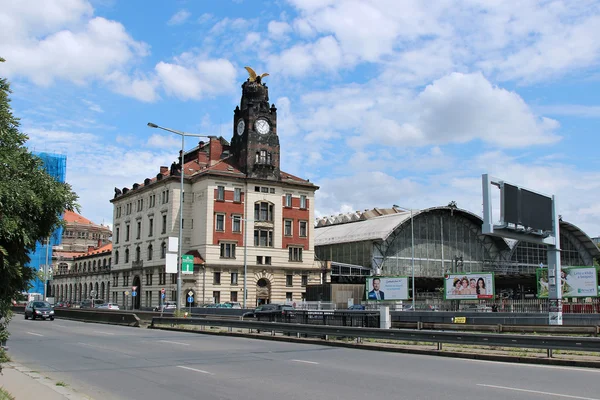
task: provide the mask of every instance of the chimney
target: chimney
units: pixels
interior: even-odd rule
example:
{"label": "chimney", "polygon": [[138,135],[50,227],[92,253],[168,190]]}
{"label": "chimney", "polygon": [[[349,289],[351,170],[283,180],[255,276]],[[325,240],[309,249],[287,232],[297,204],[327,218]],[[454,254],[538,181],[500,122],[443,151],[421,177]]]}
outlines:
{"label": "chimney", "polygon": [[160,169],[160,173],[163,174],[168,172],[169,171],[169,167],[165,166],[161,166]]}
{"label": "chimney", "polygon": [[95,250],[95,247],[93,246],[88,246],[87,252],[89,253]]}
{"label": "chimney", "polygon": [[223,150],[221,143],[219,139],[215,137],[211,137],[210,139],[209,146],[209,165],[211,166],[215,164],[219,161],[220,161],[220,156]]}
{"label": "chimney", "polygon": [[97,246],[98,248],[102,246],[102,239],[98,239],[98,245]]}

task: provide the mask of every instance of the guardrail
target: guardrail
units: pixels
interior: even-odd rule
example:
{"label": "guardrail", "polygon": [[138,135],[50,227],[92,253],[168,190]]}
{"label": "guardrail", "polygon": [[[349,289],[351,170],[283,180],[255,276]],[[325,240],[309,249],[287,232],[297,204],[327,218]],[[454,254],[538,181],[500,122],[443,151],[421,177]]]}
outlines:
{"label": "guardrail", "polygon": [[95,322],[136,327],[140,327],[140,319],[135,314],[109,310],[103,311],[95,310],[65,309],[57,308],[55,311],[55,317],[88,322]]}
{"label": "guardrail", "polygon": [[571,350],[591,352],[600,352],[600,338],[588,337],[567,337],[501,334],[474,333],[466,332],[452,332],[421,330],[395,329],[363,328],[268,322],[183,318],[153,318],[150,328],[157,328],[158,324],[178,325],[211,326],[254,330],[276,332],[301,335],[323,337],[327,340],[329,336],[341,337],[364,338],[433,343],[437,344],[437,349],[441,350],[444,343],[471,345],[480,345],[496,347],[508,347],[546,349],[548,357],[552,357],[552,350]]}

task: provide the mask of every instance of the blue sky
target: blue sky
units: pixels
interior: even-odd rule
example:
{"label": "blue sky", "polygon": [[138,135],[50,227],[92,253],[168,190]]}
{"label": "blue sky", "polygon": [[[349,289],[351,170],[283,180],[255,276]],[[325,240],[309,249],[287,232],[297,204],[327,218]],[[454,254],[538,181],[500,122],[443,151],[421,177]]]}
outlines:
{"label": "blue sky", "polygon": [[203,1],[111,0],[54,0],[22,1],[0,0],[0,55],[8,61],[0,65],[0,74],[12,80],[14,112],[20,117],[32,150],[58,152],[68,156],[67,179],[81,197],[82,214],[98,223],[111,223],[113,187],[130,187],[176,159],[179,137],[145,127],[148,120],[177,130],[232,138],[232,111],[238,103],[248,64],[259,73],[266,72],[271,101],[277,106],[283,170],[308,179],[320,186],[316,200],[316,216],[395,205],[422,209],[456,201],[460,207],[481,215],[481,173],[488,173],[514,183],[557,196],[560,215],[593,236],[600,236],[600,173],[596,132],[600,115],[600,3],[595,1],[521,1],[517,7],[511,2],[487,0],[444,1],[352,0]]}

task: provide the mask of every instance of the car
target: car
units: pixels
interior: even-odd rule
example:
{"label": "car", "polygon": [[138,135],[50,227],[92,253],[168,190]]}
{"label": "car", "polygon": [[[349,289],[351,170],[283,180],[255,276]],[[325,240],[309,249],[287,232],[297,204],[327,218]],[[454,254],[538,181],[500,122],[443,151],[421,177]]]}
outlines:
{"label": "car", "polygon": [[[162,303],[162,309],[165,310],[173,310],[177,308],[177,304],[174,302],[170,301],[166,301],[163,305]],[[155,313],[156,312],[160,311],[161,306],[158,306],[154,308]]]}
{"label": "car", "polygon": [[40,318],[44,320],[49,319],[54,321],[54,310],[52,306],[48,302],[42,301],[31,301],[26,305],[24,313],[24,318],[27,319],[31,318],[33,320]]}
{"label": "car", "polygon": [[243,314],[243,317],[252,317],[259,318],[262,316],[266,316],[274,314],[283,314],[287,311],[293,311],[295,310],[293,306],[289,305],[276,304],[270,303],[272,304],[266,304],[258,306],[254,311],[248,312]]}
{"label": "car", "polygon": [[237,309],[241,309],[242,307],[240,303],[238,302],[226,302],[225,304],[231,305],[230,306],[230,308]]}
{"label": "car", "polygon": [[348,307],[348,310],[364,310],[366,309],[364,305],[360,304],[355,304]]}
{"label": "car", "polygon": [[105,303],[100,305],[99,305],[95,308],[100,309],[119,310],[120,310],[119,305],[114,303]]}

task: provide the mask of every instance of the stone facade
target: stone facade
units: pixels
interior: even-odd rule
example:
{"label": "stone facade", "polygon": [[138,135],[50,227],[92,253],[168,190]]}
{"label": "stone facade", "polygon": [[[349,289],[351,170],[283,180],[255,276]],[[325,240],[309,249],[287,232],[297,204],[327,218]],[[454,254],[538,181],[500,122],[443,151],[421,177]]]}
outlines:
{"label": "stone facade", "polygon": [[[234,112],[234,132],[231,144],[222,137],[214,137],[179,156],[179,161],[170,167],[162,167],[156,177],[145,179],[143,184],[135,183],[131,188],[115,189],[114,206],[114,232],[111,300],[121,304],[127,301],[127,293],[135,286],[139,295],[133,300],[136,308],[158,306],[161,288],[166,290],[166,300],[178,301],[186,306],[185,297],[189,291],[194,292],[194,304],[233,302],[244,302],[244,265],[246,265],[247,308],[263,303],[300,302],[304,297],[306,284],[321,282],[321,268],[314,261],[314,194],[318,187],[308,181],[280,171],[280,152],[276,126],[276,107],[268,104],[268,88],[258,81],[250,79],[242,85],[242,100]],[[182,253],[195,256],[193,274],[182,274],[182,298],[176,299],[176,274],[167,274],[165,270],[169,237],[178,237],[181,213],[183,213]],[[180,207],[182,162],[184,167],[184,194],[183,211]]]}

